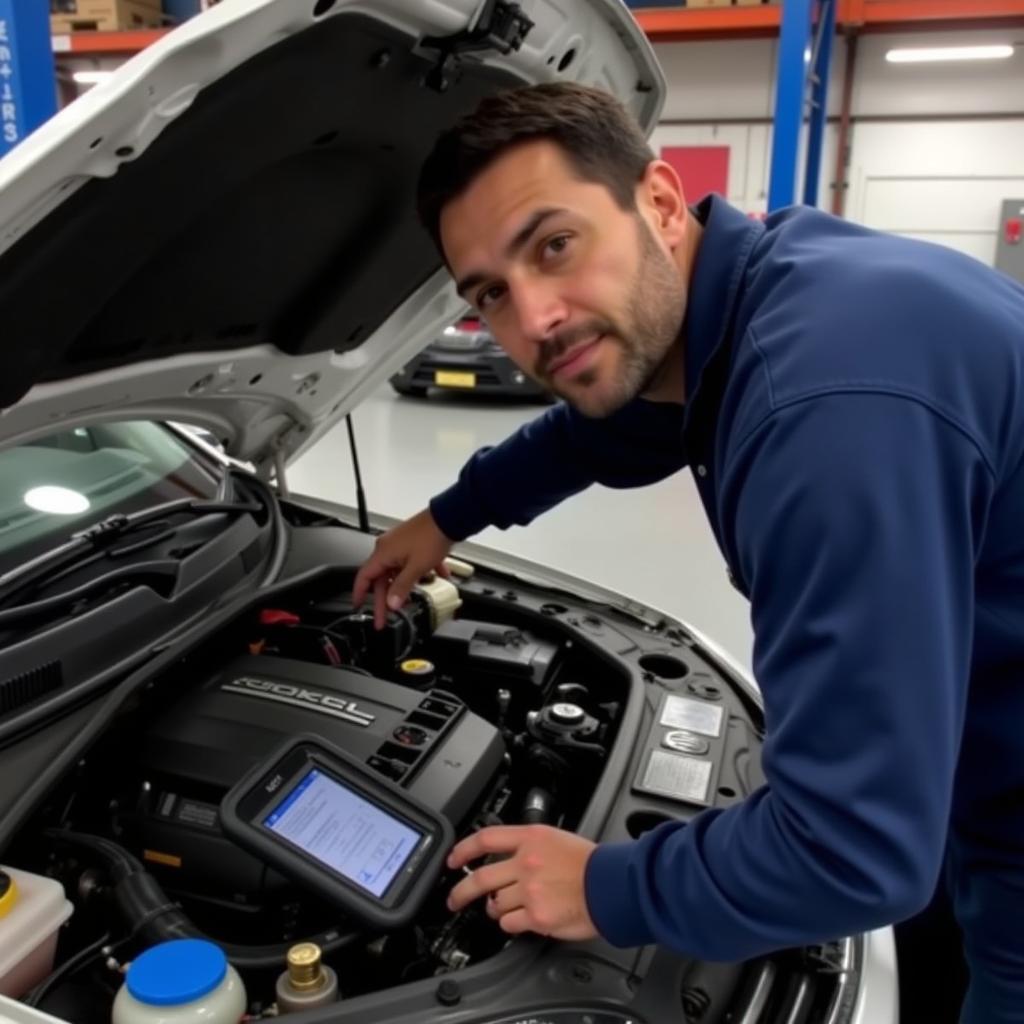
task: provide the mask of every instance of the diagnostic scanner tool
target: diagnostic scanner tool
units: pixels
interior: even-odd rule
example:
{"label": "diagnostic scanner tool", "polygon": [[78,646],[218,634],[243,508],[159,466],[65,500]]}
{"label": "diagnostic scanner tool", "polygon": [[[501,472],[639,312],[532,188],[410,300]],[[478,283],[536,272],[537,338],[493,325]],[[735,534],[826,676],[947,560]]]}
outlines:
{"label": "diagnostic scanner tool", "polygon": [[316,736],[294,736],[248,774],[223,798],[220,822],[226,835],[296,882],[324,896],[353,917],[378,929],[397,928],[409,923],[439,877],[454,837],[451,823],[392,782]]}

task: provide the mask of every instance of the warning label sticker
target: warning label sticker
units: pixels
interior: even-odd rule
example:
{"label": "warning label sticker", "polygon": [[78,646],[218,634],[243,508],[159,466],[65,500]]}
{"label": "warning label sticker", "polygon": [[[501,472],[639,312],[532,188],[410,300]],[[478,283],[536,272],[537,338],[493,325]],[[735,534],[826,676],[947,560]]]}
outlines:
{"label": "warning label sticker", "polygon": [[651,753],[643,779],[643,788],[683,801],[706,803],[713,762],[705,760],[656,750]]}
{"label": "warning label sticker", "polygon": [[721,706],[688,698],[670,695],[666,697],[661,716],[660,725],[676,729],[684,729],[707,736],[716,737],[720,736],[724,712]]}
{"label": "warning label sticker", "polygon": [[181,803],[175,818],[181,822],[210,829],[216,829],[218,821],[218,811],[217,806],[185,799]]}

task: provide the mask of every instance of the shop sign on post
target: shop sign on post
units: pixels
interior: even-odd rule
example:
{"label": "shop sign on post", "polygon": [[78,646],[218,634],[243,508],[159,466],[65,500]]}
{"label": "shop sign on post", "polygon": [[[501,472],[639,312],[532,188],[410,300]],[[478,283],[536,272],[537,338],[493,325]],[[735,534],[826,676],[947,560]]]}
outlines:
{"label": "shop sign on post", "polygon": [[48,10],[47,5],[36,0],[0,0],[0,156],[5,154],[56,111],[56,80],[50,40]]}

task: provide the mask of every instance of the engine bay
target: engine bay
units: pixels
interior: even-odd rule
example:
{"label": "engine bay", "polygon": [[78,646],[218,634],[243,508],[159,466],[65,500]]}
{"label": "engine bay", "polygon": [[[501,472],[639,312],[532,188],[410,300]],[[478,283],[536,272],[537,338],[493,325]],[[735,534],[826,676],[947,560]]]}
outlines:
{"label": "engine bay", "polygon": [[262,597],[139,687],[110,720],[99,741],[35,812],[4,855],[4,863],[60,880],[75,910],[61,934],[61,952],[95,948],[92,960],[30,995],[33,1004],[69,1021],[106,1021],[128,961],[168,938],[203,937],[217,944],[245,980],[250,1019],[278,1013],[274,987],[297,943],[314,943],[337,974],[342,1003],[459,975],[535,938],[506,936],[478,902],[453,915],[445,898],[462,874],[445,869],[409,927],[390,930],[370,929],[227,838],[220,824],[220,804],[231,787],[286,738],[302,734],[320,737],[446,819],[457,840],[488,824],[545,824],[617,840],[636,836],[668,819],[687,820],[703,806],[731,803],[759,785],[757,709],[701,656],[684,631],[570,605],[565,594],[479,573],[421,581],[407,605],[376,632],[371,613],[351,604],[351,572],[325,570]]}

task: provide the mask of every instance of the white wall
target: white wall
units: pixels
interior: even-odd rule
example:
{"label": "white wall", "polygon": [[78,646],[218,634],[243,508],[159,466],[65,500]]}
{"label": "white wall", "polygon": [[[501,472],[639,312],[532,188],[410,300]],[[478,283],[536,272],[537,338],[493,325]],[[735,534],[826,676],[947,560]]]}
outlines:
{"label": "white wall", "polygon": [[[973,30],[956,33],[868,34],[859,38],[853,106],[854,116],[1002,113],[1024,113],[1024,27],[1019,30]],[[659,44],[654,47],[669,84],[669,92],[663,111],[663,121],[770,118],[773,114],[778,42],[774,39],[682,42]],[[1003,43],[1018,43],[1019,49],[1010,60],[951,64],[891,65],[884,60],[887,50],[900,47]],[[839,115],[846,48],[843,37],[836,37],[829,94],[829,116]]]}
{"label": "white wall", "polygon": [[[855,81],[846,217],[868,225],[953,246],[991,264],[994,260],[1001,199],[1024,195],[1024,44],[1008,61],[944,65],[890,65],[884,59],[891,47],[1024,42],[1024,31],[986,30],[969,32],[861,36]],[[653,145],[730,145],[731,151],[728,199],[749,213],[765,210],[770,167],[771,127],[763,123],[774,111],[776,40],[741,40],[664,44],[656,48],[669,83],[669,93]],[[819,207],[831,208],[838,128],[828,126],[819,193]],[[829,99],[830,115],[839,113],[846,48],[841,38],[836,45]],[[998,119],[964,120],[963,116],[1002,115]],[[873,121],[879,117],[900,119],[895,121]]]}
{"label": "white wall", "polygon": [[[746,213],[762,213],[766,211],[771,157],[771,127],[766,124],[723,124],[709,123],[680,125],[663,124],[656,129],[651,140],[656,152],[666,146],[726,145],[730,147],[729,180],[727,198]],[[819,190],[818,206],[831,209],[831,183],[834,177],[838,131],[830,125],[826,131]]]}
{"label": "white wall", "polygon": [[1003,198],[1024,197],[1024,119],[1005,121],[867,123],[856,126],[847,215],[853,220],[886,230],[949,245],[992,265],[995,261],[999,217]]}
{"label": "white wall", "polygon": [[[985,113],[1024,113],[1024,30],[1019,30],[974,30],[955,33],[881,34],[861,36],[859,47],[853,106],[854,115],[901,115]],[[888,49],[910,47],[1002,44],[1015,43],[1020,46],[1014,56],[1006,61],[967,62],[952,64],[894,65],[884,61]]]}

